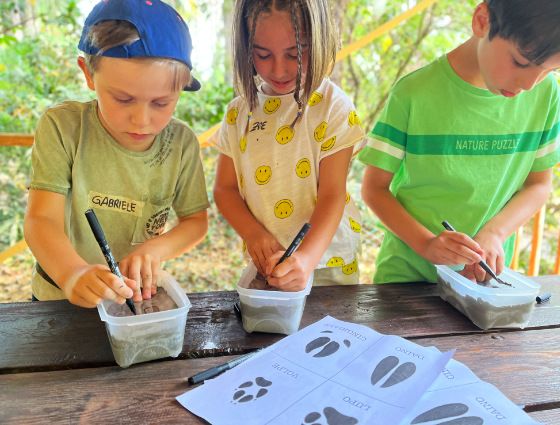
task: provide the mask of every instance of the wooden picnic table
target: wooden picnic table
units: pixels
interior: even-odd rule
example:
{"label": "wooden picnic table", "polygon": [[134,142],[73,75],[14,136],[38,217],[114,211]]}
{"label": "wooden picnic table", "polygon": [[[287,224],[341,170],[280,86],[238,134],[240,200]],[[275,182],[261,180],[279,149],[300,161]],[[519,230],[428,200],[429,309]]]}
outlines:
{"label": "wooden picnic table", "polygon": [[[104,326],[96,310],[76,307],[64,301],[0,304],[0,424],[54,423],[130,423],[134,424],[155,423],[199,424],[204,422],[179,405],[175,397],[190,389],[186,379],[193,374],[232,359],[237,355],[270,345],[284,336],[276,334],[246,333],[231,307],[238,297],[234,291],[187,294],[192,304],[188,315],[183,350],[177,359],[168,359],[138,364],[122,370],[114,361]],[[367,325],[379,332],[404,337],[424,346],[435,346],[441,350],[457,349],[454,358],[468,366],[481,379],[494,385],[535,419],[547,424],[560,424],[560,276],[543,276],[534,279],[541,284],[541,292],[552,292],[551,302],[536,306],[528,326],[524,330],[501,329],[482,331],[451,306],[439,298],[435,285],[425,283],[316,287],[307,298],[301,328],[328,315],[346,321]]]}

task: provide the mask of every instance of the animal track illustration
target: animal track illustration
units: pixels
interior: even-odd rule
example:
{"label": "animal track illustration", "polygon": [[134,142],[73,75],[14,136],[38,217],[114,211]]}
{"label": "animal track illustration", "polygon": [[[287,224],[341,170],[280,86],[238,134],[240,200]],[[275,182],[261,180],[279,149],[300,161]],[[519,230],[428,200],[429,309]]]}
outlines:
{"label": "animal track illustration", "polygon": [[333,407],[327,407],[323,409],[323,415],[327,422],[319,422],[322,418],[321,413],[317,412],[312,412],[306,415],[302,424],[303,425],[355,425],[359,423],[357,419],[343,414],[339,412]]}
{"label": "animal track illustration", "polygon": [[262,377],[258,377],[253,381],[247,381],[241,384],[236,390],[233,396],[233,403],[244,403],[252,401],[257,399],[269,393],[267,387],[271,386],[272,382],[267,380]]}
{"label": "animal track illustration", "polygon": [[[397,367],[387,379],[382,383],[381,388],[385,388],[393,386],[411,377],[416,372],[416,365],[411,362],[406,362]],[[388,356],[380,361],[372,373],[371,378],[371,384],[375,386],[378,382],[392,371],[400,362],[399,358],[394,356]]]}
{"label": "animal track illustration", "polygon": [[[482,425],[484,422],[482,418],[475,416],[460,416],[468,412],[469,408],[465,404],[459,403],[450,403],[433,408],[416,417],[411,423],[412,425],[429,423],[435,425]],[[433,421],[438,421],[441,420],[446,420],[443,422],[434,423]]]}
{"label": "animal track illustration", "polygon": [[[319,358],[320,357],[326,357],[333,354],[339,350],[340,346],[338,342],[327,336],[323,336],[315,339],[310,342],[306,345],[305,352],[309,354],[309,353],[317,350],[322,347],[322,349],[314,354],[313,353],[313,357]],[[351,347],[351,342],[344,338],[343,343],[346,347]],[[320,333],[328,333],[332,334],[332,331],[323,331]]]}

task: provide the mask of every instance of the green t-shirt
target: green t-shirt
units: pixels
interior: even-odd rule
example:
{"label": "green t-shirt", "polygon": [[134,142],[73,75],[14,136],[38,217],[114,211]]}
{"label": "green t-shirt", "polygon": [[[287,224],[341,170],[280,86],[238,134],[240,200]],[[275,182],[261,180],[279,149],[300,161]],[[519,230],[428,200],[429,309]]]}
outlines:
{"label": "green t-shirt", "polygon": [[[85,217],[84,212],[90,208],[94,210],[103,228],[115,259],[120,262],[136,245],[162,233],[171,210],[179,217],[186,217],[209,207],[198,141],[191,129],[181,121],[174,119],[158,134],[150,148],[143,152],[130,151],[118,144],[102,125],[98,117],[96,100],[87,103],[67,102],[49,109],[40,119],[36,131],[32,155],[32,174],[30,188],[60,193],[66,197],[65,231],[79,255],[89,263],[105,264],[104,258]],[[32,284],[34,294],[39,300],[64,298],[64,294],[35,273]]]}
{"label": "green t-shirt", "polygon": [[[413,217],[437,235],[443,230],[441,222],[446,219],[459,231],[475,236],[484,224],[497,214],[522,186],[530,172],[542,171],[553,167],[558,161],[557,139],[559,123],[558,85],[551,74],[530,91],[521,93],[513,98],[506,98],[473,86],[461,79],[450,66],[447,57],[443,56],[435,62],[404,77],[394,87],[379,120],[370,134],[367,147],[360,153],[359,159],[366,164],[394,173],[390,188],[391,192]],[[418,255],[391,232],[387,231],[376,262],[377,268],[374,281],[378,283],[412,281],[436,281],[436,273],[433,265]],[[513,236],[505,243],[506,263],[510,261],[513,249]]]}

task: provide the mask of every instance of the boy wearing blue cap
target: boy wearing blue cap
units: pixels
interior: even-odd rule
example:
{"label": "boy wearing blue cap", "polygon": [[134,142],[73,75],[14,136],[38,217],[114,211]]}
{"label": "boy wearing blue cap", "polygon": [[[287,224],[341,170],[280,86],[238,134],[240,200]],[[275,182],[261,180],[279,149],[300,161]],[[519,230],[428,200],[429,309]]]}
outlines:
{"label": "boy wearing blue cap", "polygon": [[[68,101],[49,109],[41,118],[37,126],[32,156],[32,174],[24,230],[26,240],[37,261],[32,283],[33,298],[39,300],[66,299],[77,305],[92,308],[105,298],[121,303],[134,295],[134,300],[148,299],[155,291],[161,261],[180,255],[198,243],[206,233],[208,200],[196,136],[186,124],[172,117],[181,91],[197,91],[201,84],[191,76],[191,39],[187,25],[174,9],[159,0],[105,0],[98,3],[86,19],[78,48],[85,54],[77,59],[89,87],[96,92],[96,100],[84,103]],[[94,210],[105,231],[109,245],[119,264],[126,286],[108,269],[83,212],[90,208]],[[172,230],[164,231],[171,210],[177,215],[178,223]]]}
{"label": "boy wearing blue cap", "polygon": [[[433,63],[403,78],[396,84],[365,149],[360,154],[360,160],[367,165],[362,190],[364,200],[383,222],[387,229],[376,263],[375,283],[437,280],[435,264],[465,264],[464,275],[472,280],[485,281],[490,276],[477,264],[482,258],[498,275],[512,258],[514,240],[512,234],[544,204],[551,189],[552,169],[558,161],[559,103],[558,86],[552,72],[560,67],[560,3],[556,0],[485,0],[478,5],[473,13],[471,38]],[[448,220],[458,232],[443,231],[442,220]]]}

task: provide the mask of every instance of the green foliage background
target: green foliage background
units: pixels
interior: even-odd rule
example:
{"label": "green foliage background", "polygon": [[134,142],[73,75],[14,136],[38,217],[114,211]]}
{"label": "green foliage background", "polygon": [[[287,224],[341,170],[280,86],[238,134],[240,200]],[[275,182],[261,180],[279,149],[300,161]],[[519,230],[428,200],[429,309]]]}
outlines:
{"label": "green foliage background", "polygon": [[[81,30],[80,8],[75,0],[3,0],[0,4],[0,133],[32,133],[38,118],[49,106],[68,99],[85,100],[92,98],[76,65],[77,50],[76,46]],[[439,0],[434,7],[402,24],[394,30],[337,64],[332,77],[353,99],[366,130],[371,128],[392,84],[401,76],[435,59],[468,38],[470,34],[470,17],[476,1]],[[182,94],[175,116],[187,122],[199,133],[221,121],[225,106],[233,97],[229,52],[229,14],[234,0],[215,0],[171,1],[189,22],[225,11],[224,27],[218,30],[218,42],[214,49],[214,64],[211,75],[203,81],[203,88],[200,92]],[[165,265],[189,291],[231,289],[244,265],[239,252],[240,240],[212,206],[208,236],[199,248]],[[26,187],[29,180],[31,149],[19,147],[0,147],[0,252],[22,238],[23,217],[26,204]],[[415,4],[409,0],[341,0],[331,2],[339,23],[342,46],[355,41]],[[349,191],[360,206],[363,217],[363,253],[361,262],[362,282],[371,281],[374,261],[381,238],[378,221],[361,202],[359,193],[363,166],[355,161],[349,176]],[[32,257],[28,251],[0,265],[0,284],[8,289],[0,292],[0,301],[27,300],[30,293],[29,281]],[[543,245],[542,273],[551,273],[558,234],[558,184],[548,206],[547,223],[548,236]],[[210,200],[217,153],[211,148],[205,148],[203,154]],[[528,253],[524,249],[521,267],[525,267]],[[526,237],[521,244],[526,248],[530,242]]]}

